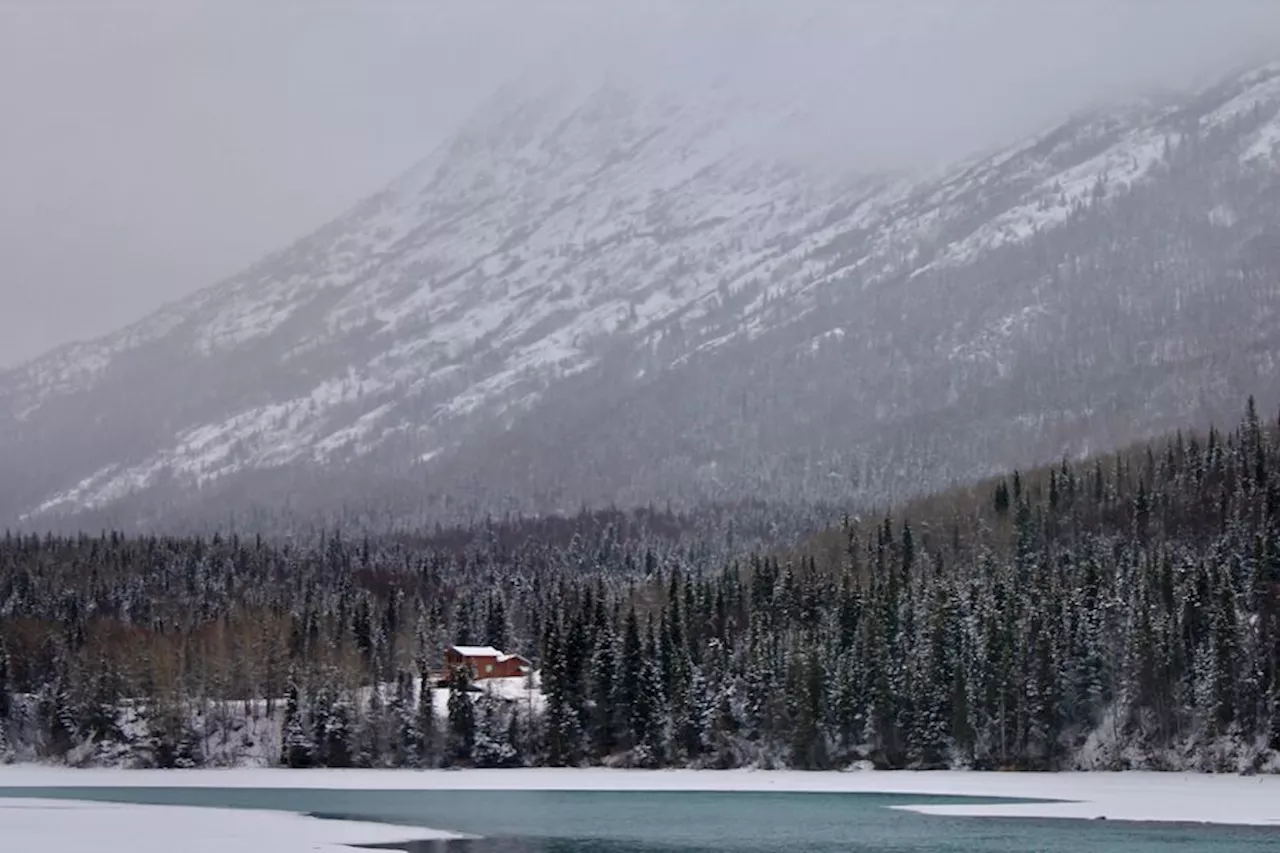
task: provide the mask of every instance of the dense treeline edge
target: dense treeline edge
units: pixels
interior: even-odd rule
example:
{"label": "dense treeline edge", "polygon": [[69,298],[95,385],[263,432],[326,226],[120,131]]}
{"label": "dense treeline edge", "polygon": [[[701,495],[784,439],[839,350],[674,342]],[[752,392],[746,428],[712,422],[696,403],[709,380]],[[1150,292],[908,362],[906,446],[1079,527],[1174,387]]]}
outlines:
{"label": "dense treeline edge", "polygon": [[[6,537],[0,544],[0,757],[183,767],[212,763],[281,763],[293,766],[634,765],[843,767],[1126,768],[1268,771],[1280,766],[1280,424],[1261,421],[1251,400],[1242,423],[1229,432],[1177,435],[1115,454],[1011,475],[938,495],[873,518],[849,517],[792,555],[730,556],[725,533],[583,516],[512,535],[497,523],[464,535],[377,542],[329,533],[315,546],[213,537]],[[445,646],[480,642],[527,655],[537,670],[527,684],[489,691],[454,672],[448,689],[435,687]]]}

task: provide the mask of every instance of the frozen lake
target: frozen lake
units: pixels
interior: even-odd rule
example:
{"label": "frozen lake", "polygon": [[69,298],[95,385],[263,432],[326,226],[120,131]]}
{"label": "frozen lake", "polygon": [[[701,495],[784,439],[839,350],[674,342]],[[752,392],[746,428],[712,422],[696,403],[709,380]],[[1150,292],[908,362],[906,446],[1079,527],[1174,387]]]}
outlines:
{"label": "frozen lake", "polygon": [[[85,821],[84,849],[124,853],[151,848],[138,839],[189,851],[202,835],[228,833],[226,842],[198,846],[200,850],[224,850],[240,853],[291,849],[342,849],[331,844],[383,844],[449,832],[480,837],[449,840],[431,837],[409,847],[416,853],[718,853],[829,851],[1016,853],[1028,851],[1140,853],[1174,848],[1215,853],[1258,853],[1280,849],[1280,828],[1265,827],[997,817],[976,818],[902,810],[901,806],[922,806],[928,811],[964,810],[998,812],[1055,808],[1044,803],[1016,804],[1007,799],[836,791],[770,790],[707,790],[689,781],[682,790],[489,790],[480,783],[509,777],[457,773],[284,775],[270,773],[133,774],[136,785],[109,785],[119,775],[59,774],[59,784],[0,787],[0,838],[12,839],[5,826],[26,826],[25,848],[62,853],[58,845],[45,845],[38,834],[41,823],[61,838],[76,838],[75,821]],[[675,788],[670,779],[740,780],[745,777],[710,774],[648,777]],[[117,841],[90,827],[105,816],[126,829]],[[146,804],[153,808],[72,808],[84,802]],[[327,781],[323,784],[289,788],[295,778]],[[599,777],[620,779],[616,787],[635,787],[635,776]],[[36,806],[18,823],[24,801]],[[95,778],[95,785],[75,785],[76,778]],[[1150,786],[1180,779],[1151,777]],[[882,778],[887,786],[896,778],[886,774],[864,774]],[[170,779],[173,784],[146,784],[150,779]],[[748,780],[767,785],[763,774]],[[447,790],[452,783],[473,790]],[[1129,779],[1141,790],[1143,778]],[[824,774],[808,776],[819,784]],[[218,787],[220,777],[233,786]]]}

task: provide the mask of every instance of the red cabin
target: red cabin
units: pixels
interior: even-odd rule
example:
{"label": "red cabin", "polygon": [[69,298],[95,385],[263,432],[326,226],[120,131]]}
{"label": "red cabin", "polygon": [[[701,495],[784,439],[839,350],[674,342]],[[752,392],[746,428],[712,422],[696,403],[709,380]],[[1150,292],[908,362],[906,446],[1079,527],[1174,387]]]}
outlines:
{"label": "red cabin", "polygon": [[475,680],[491,678],[524,676],[531,671],[531,662],[523,656],[505,653],[491,646],[453,646],[446,650],[445,657],[446,672],[458,666],[470,666]]}

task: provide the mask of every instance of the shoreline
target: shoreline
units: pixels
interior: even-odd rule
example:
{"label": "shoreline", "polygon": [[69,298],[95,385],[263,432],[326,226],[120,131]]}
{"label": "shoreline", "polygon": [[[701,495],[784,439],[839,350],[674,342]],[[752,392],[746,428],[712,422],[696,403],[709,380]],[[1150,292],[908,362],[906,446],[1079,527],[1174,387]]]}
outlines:
{"label": "shoreline", "polygon": [[0,788],[150,787],[499,791],[655,791],[835,793],[974,797],[1016,799],[1024,802],[993,805],[899,805],[893,807],[926,815],[978,817],[1061,819],[1103,819],[1123,821],[1280,827],[1280,776],[1246,776],[1136,771],[1105,772],[1019,773],[964,771],[803,771],[569,768],[530,768],[499,770],[457,770],[226,768],[167,770],[78,769],[43,765],[0,766]]}
{"label": "shoreline", "polygon": [[131,853],[172,853],[176,848],[186,853],[222,853],[233,848],[240,853],[343,853],[367,845],[386,846],[473,837],[438,829],[361,821],[329,820],[287,811],[115,803],[73,800],[50,800],[0,797],[0,822],[6,850],[77,851],[96,849],[127,850]]}

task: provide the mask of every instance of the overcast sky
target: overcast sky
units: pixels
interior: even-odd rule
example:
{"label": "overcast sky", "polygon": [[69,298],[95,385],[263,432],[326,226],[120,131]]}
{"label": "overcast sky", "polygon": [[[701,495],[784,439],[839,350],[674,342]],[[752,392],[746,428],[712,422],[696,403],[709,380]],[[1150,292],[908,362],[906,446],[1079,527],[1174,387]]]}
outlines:
{"label": "overcast sky", "polygon": [[1022,135],[1095,100],[1189,85],[1251,58],[1280,54],[1280,2],[1273,0],[558,0],[0,0],[0,312],[0,366],[61,343],[105,333],[168,301],[208,285],[322,223],[426,155],[505,81],[536,79],[551,68],[592,75],[606,68],[639,78],[716,75],[785,95],[800,88],[820,92],[850,157],[869,168],[931,163]]}

